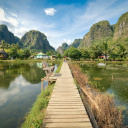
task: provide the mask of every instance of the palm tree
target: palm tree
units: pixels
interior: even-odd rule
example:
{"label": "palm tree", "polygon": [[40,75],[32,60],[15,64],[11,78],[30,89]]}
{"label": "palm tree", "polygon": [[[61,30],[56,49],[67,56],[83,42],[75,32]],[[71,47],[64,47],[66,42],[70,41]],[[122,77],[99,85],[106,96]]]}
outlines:
{"label": "palm tree", "polygon": [[119,47],[120,49],[119,54],[121,58],[121,61],[123,57],[126,57],[124,56],[128,53],[126,53],[126,47],[125,49],[124,45],[120,44]]}
{"label": "palm tree", "polygon": [[3,52],[5,47],[5,42],[6,41],[2,40],[2,44]]}
{"label": "palm tree", "polygon": [[105,42],[103,42],[103,50],[106,61],[107,59],[108,49],[108,45],[107,41]]}

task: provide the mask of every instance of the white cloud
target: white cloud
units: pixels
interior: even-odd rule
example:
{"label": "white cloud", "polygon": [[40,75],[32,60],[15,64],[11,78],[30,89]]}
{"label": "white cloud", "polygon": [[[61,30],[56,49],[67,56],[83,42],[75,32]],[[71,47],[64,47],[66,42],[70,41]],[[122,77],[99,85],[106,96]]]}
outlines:
{"label": "white cloud", "polygon": [[65,39],[64,37],[64,42],[67,42],[65,43],[70,44],[71,42],[71,40],[69,39]]}
{"label": "white cloud", "polygon": [[47,15],[53,16],[55,14],[56,10],[53,8],[47,8],[45,9],[44,10],[44,11],[46,14]]}
{"label": "white cloud", "polygon": [[21,28],[16,28],[13,30],[16,36],[21,37],[27,32],[30,30],[29,28],[25,27],[19,27]]}
{"label": "white cloud", "polygon": [[5,22],[7,22],[16,27],[17,27],[19,22],[18,21],[17,19],[6,15],[3,9],[1,7],[0,9],[0,21]]}
{"label": "white cloud", "polygon": [[19,16],[13,13],[11,13],[12,16],[17,17]]}

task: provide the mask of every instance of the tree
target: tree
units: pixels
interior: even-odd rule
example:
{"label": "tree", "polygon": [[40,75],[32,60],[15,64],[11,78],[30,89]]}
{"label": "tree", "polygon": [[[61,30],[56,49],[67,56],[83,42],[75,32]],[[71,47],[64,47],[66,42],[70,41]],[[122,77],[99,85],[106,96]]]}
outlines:
{"label": "tree", "polygon": [[106,60],[107,60],[108,50],[108,45],[107,41],[105,42],[103,42],[103,52]]}
{"label": "tree", "polygon": [[102,48],[101,44],[97,43],[95,43],[91,45],[89,49],[89,54],[92,59],[98,58],[98,57],[102,55]]}
{"label": "tree", "polygon": [[17,51],[18,57],[21,59],[25,58],[24,57],[24,50],[21,49]]}
{"label": "tree", "polygon": [[12,42],[11,47],[13,47],[14,49],[15,46],[14,42],[13,44]]}
{"label": "tree", "polygon": [[17,43],[14,47],[18,49],[19,50],[21,48],[19,44]]}
{"label": "tree", "polygon": [[50,55],[56,54],[56,52],[52,50],[49,51],[45,54]]}
{"label": "tree", "polygon": [[90,58],[90,55],[88,49],[86,49],[82,48],[81,50],[80,48],[81,56],[81,57],[85,59]]}
{"label": "tree", "polygon": [[10,53],[10,57],[14,57],[12,58],[14,59],[18,57],[17,49],[15,48],[11,48]]}
{"label": "tree", "polygon": [[126,51],[126,47],[125,49],[124,45],[120,44],[119,47],[119,55],[121,58],[121,60],[126,56],[127,52]]}
{"label": "tree", "polygon": [[2,40],[2,44],[3,52],[5,47],[5,42],[6,41]]}
{"label": "tree", "polygon": [[58,53],[56,54],[57,58],[61,59],[61,55],[62,54]]}
{"label": "tree", "polygon": [[73,59],[80,59],[81,55],[81,52],[77,49],[73,47],[70,48],[64,52],[64,56],[68,56]]}
{"label": "tree", "polygon": [[116,53],[112,52],[112,54],[111,52],[109,58],[114,60],[115,62],[116,57],[117,59],[119,55]]}
{"label": "tree", "polygon": [[26,49],[25,49],[23,53],[24,54],[24,58],[28,59],[26,58],[30,57],[31,53],[30,55],[30,50]]}

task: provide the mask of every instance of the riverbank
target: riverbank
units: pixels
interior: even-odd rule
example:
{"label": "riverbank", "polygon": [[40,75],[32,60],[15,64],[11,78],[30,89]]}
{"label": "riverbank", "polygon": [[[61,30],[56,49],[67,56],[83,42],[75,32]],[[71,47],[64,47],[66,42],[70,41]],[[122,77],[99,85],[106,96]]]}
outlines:
{"label": "riverbank", "polygon": [[80,69],[79,65],[78,65],[74,63],[70,63],[69,65],[75,80],[77,81],[77,83],[83,94],[82,98],[84,102],[84,100],[86,100],[92,110],[96,120],[99,128],[103,128],[114,127],[112,128],[116,127],[119,128],[123,126],[123,119],[122,114],[123,108],[118,109],[115,104],[114,98],[113,96],[108,94],[109,93],[104,93],[104,94],[100,92],[100,91],[93,88],[90,88],[88,81],[89,78],[88,78],[87,74],[82,73],[81,69]]}
{"label": "riverbank", "polygon": [[[42,91],[37,98],[37,99],[33,105],[33,106],[30,111],[25,117],[25,121],[21,126],[21,128],[22,128],[38,127],[38,128],[42,127],[43,120],[45,116],[45,111],[49,102],[50,97],[53,89],[54,88],[54,84],[51,85],[47,85],[49,86],[45,89],[47,90]],[[55,73],[59,73],[62,65],[62,61],[59,66],[55,72]]]}
{"label": "riverbank", "polygon": [[17,62],[21,63],[19,62],[23,63],[22,62],[26,63],[35,62],[42,62],[43,61],[52,62],[63,61],[60,59],[54,60],[42,59],[38,59],[26,60],[22,60],[17,59],[13,60],[0,60],[0,62],[6,62],[19,63]]}

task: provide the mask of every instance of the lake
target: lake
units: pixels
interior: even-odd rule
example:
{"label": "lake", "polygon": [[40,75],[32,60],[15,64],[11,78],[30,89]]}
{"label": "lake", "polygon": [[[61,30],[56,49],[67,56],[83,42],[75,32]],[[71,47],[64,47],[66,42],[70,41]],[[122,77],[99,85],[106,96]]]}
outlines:
{"label": "lake", "polygon": [[[24,120],[25,114],[30,111],[30,109],[35,101],[36,101],[37,95],[41,93],[41,77],[42,79],[45,75],[45,71],[44,73],[42,66],[42,63],[24,63],[20,64],[8,63],[0,63],[0,128],[18,128]],[[48,82],[45,81],[44,84],[44,90],[47,86]],[[57,67],[57,65],[53,64],[51,65],[55,65],[55,71]]]}
{"label": "lake", "polygon": [[89,78],[89,85],[93,87],[94,88],[99,89],[102,93],[107,92],[114,95],[116,105],[119,106],[121,105],[126,107],[126,109],[127,110],[123,111],[123,115],[125,115],[124,122],[124,126],[128,125],[128,63],[120,63],[122,62],[113,63],[107,62],[106,65],[102,64],[92,63],[80,63],[80,67],[81,67],[83,73],[87,73],[87,74]]}

